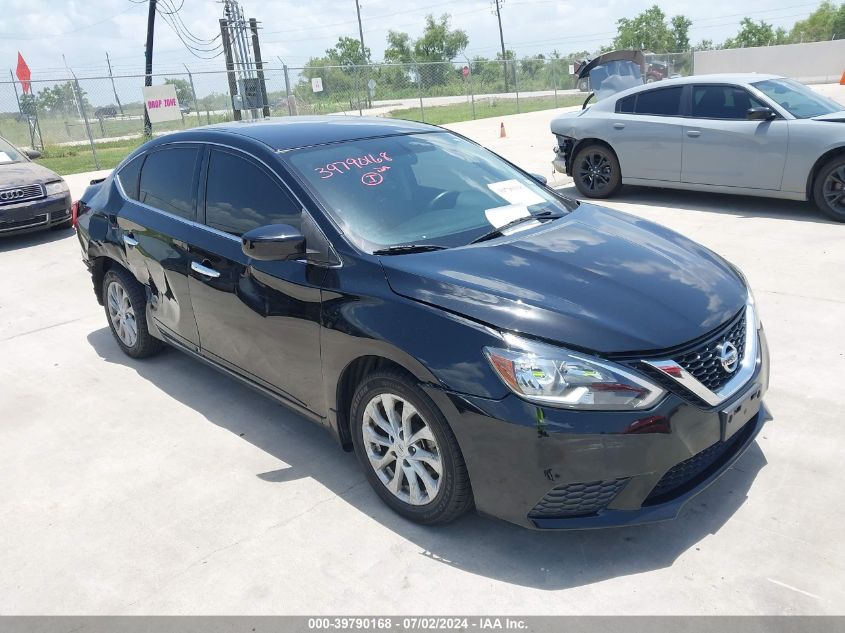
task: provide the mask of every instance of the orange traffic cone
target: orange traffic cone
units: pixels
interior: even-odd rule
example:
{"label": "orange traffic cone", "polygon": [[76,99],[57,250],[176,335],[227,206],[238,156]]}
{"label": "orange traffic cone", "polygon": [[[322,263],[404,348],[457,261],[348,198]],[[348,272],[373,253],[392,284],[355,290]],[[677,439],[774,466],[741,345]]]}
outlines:
{"label": "orange traffic cone", "polygon": [[843,72],[843,74],[840,80],[840,85],[845,85],[845,72]]}
{"label": "orange traffic cone", "polygon": [[[500,138],[504,138],[507,136],[504,123],[503,121],[500,125]],[[845,73],[843,76],[843,80],[845,80]]]}

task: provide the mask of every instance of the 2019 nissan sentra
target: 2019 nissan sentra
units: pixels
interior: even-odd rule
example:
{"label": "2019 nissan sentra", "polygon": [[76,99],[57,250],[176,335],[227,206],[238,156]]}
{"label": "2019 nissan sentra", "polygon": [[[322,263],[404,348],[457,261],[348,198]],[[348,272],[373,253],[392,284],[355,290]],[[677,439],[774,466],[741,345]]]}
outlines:
{"label": "2019 nissan sentra", "polygon": [[571,175],[580,194],[592,198],[607,198],[615,194],[623,184],[772,197],[795,200],[812,200],[823,213],[833,220],[845,222],[845,110],[842,105],[795,81],[778,76],[758,74],[732,74],[691,76],[643,85],[641,66],[643,58],[639,51],[614,51],[594,60],[578,71],[590,79],[596,101],[579,111],[561,114],[551,122],[551,131],[557,137],[555,170]]}
{"label": "2019 nissan sentra", "polygon": [[530,175],[473,142],[441,128],[396,120],[336,117],[292,118],[218,125],[166,135],[137,149],[103,182],[89,188],[79,204],[79,237],[83,256],[117,344],[129,357],[145,358],[169,344],[272,397],[328,429],[345,449],[354,451],[376,493],[396,512],[421,523],[444,523],[471,508],[532,528],[598,527],[674,518],[685,501],[708,485],[746,450],[768,417],[761,400],[768,384],[768,352],[755,301],[742,274],[719,256],[673,232],[644,220],[562,197]]}
{"label": "2019 nissan sentra", "polygon": [[46,228],[69,228],[71,224],[71,196],[67,185],[58,174],[30,160],[41,156],[40,152],[32,150],[20,150],[4,139],[0,137],[0,236],[39,230]]}

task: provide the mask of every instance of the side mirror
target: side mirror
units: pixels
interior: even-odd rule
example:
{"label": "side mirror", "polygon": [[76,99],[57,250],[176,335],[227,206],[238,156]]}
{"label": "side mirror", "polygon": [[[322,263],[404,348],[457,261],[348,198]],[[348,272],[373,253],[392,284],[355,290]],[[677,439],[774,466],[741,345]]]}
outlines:
{"label": "side mirror", "polygon": [[535,180],[542,185],[545,186],[547,185],[547,178],[541,174],[533,173],[528,174]]}
{"label": "side mirror", "polygon": [[276,224],[258,227],[242,235],[242,251],[250,258],[263,261],[274,261],[300,259],[306,254],[305,239],[299,230],[289,225]]}
{"label": "side mirror", "polygon": [[777,115],[770,107],[752,107],[747,110],[746,116],[747,120],[765,121],[775,119]]}
{"label": "side mirror", "polygon": [[30,159],[37,159],[41,157],[42,156],[42,152],[37,150],[29,149],[25,150],[24,149],[24,154]]}

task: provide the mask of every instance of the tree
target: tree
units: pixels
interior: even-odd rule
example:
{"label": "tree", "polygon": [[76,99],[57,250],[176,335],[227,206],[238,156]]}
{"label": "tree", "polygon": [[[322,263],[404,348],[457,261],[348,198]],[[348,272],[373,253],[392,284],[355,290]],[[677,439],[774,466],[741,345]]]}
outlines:
{"label": "tree", "polygon": [[36,102],[39,109],[51,114],[58,114],[74,116],[80,116],[79,107],[89,110],[91,106],[87,99],[85,91],[80,89],[78,96],[73,83],[69,81],[64,83],[42,89],[36,97]]}
{"label": "tree", "polygon": [[397,63],[438,63],[419,68],[425,83],[440,85],[447,83],[453,74],[449,63],[468,46],[468,37],[465,31],[458,29],[450,30],[449,25],[450,15],[445,13],[436,21],[432,14],[427,15],[422,35],[415,40],[407,33],[390,30],[387,36],[387,47],[384,54],[385,61]]}
{"label": "tree", "polygon": [[756,22],[746,16],[740,23],[740,30],[734,38],[727,39],[723,44],[723,48],[735,48],[756,47],[788,43],[789,39],[785,29],[779,27],[776,29],[770,24],[762,20]]}
{"label": "tree", "polygon": [[689,50],[690,46],[689,35],[689,29],[692,23],[690,19],[682,15],[677,15],[671,18],[671,32],[674,43],[674,51],[679,52]]}
{"label": "tree", "polygon": [[339,37],[337,44],[332,48],[326,50],[326,57],[335,65],[339,65],[343,66],[368,64],[370,57],[370,49],[366,48],[362,51],[360,40],[348,37]]}
{"label": "tree", "polygon": [[819,41],[845,38],[845,2],[837,8],[833,2],[825,1],[804,20],[796,22],[790,32],[790,40],[794,42],[811,41]]}
{"label": "tree", "polygon": [[169,78],[164,80],[166,85],[173,85],[175,88],[177,99],[179,103],[193,106],[193,93],[189,82],[184,79],[171,79]]}

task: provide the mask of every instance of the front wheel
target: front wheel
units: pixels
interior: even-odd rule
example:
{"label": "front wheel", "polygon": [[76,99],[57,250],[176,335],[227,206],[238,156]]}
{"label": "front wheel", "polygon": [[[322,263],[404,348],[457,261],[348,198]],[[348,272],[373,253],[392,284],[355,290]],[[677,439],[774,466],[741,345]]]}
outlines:
{"label": "front wheel", "polygon": [[823,166],[816,177],[813,189],[813,195],[815,203],[826,216],[838,222],[845,222],[845,156],[840,156],[832,159]]}
{"label": "front wheel", "polygon": [[575,186],[582,195],[591,198],[607,198],[615,194],[621,186],[621,169],[615,153],[606,146],[598,144],[591,144],[579,150],[574,159],[572,167],[572,172]]}
{"label": "front wheel", "polygon": [[351,408],[351,427],[355,451],[370,484],[386,504],[399,514],[421,524],[441,524],[455,519],[472,506],[472,495],[467,470],[457,441],[442,414],[425,394],[409,378],[398,372],[378,372],[366,378],[356,391]]}

